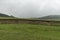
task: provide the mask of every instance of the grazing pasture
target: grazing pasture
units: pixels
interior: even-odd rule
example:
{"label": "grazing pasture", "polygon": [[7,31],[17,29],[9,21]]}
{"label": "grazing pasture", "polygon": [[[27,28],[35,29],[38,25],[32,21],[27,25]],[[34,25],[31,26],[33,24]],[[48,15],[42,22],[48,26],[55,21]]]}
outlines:
{"label": "grazing pasture", "polygon": [[0,24],[0,40],[60,40],[60,26],[52,26],[44,25],[40,25],[28,24]]}

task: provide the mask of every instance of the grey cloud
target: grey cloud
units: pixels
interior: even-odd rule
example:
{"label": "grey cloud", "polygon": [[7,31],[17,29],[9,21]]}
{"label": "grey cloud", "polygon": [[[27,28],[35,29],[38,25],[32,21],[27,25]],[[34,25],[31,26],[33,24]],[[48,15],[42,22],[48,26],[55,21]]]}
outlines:
{"label": "grey cloud", "polygon": [[23,17],[21,18],[26,17],[24,18],[33,17],[39,17],[47,15],[58,14],[59,16],[60,12],[60,0],[0,0],[0,12],[10,15],[13,15],[17,17]]}

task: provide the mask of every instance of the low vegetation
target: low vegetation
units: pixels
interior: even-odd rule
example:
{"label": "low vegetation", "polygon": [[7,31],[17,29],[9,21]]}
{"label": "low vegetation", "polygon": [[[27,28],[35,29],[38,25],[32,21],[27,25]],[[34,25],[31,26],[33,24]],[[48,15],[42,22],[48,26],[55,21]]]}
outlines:
{"label": "low vegetation", "polygon": [[43,25],[39,25],[27,24],[0,24],[0,40],[60,40],[60,26],[51,26]]}

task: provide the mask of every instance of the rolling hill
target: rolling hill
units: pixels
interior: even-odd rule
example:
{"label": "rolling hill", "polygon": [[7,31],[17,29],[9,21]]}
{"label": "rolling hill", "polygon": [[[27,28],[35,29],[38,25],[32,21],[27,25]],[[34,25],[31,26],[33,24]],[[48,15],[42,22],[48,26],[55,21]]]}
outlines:
{"label": "rolling hill", "polygon": [[15,19],[15,17],[14,16],[10,16],[6,14],[0,13],[0,19]]}
{"label": "rolling hill", "polygon": [[9,15],[4,14],[0,13],[0,17],[9,17]]}
{"label": "rolling hill", "polygon": [[49,16],[40,17],[39,19],[60,19],[60,15],[47,15]]}

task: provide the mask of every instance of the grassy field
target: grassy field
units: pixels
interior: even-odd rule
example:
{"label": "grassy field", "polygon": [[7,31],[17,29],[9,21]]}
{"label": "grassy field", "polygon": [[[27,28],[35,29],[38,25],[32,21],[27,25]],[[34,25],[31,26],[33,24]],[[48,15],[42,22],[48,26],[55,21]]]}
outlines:
{"label": "grassy field", "polygon": [[51,26],[43,25],[39,25],[27,24],[0,24],[0,40],[60,40],[60,26]]}
{"label": "grassy field", "polygon": [[8,17],[0,17],[0,19],[16,19],[18,18]]}

